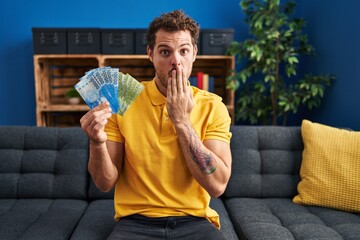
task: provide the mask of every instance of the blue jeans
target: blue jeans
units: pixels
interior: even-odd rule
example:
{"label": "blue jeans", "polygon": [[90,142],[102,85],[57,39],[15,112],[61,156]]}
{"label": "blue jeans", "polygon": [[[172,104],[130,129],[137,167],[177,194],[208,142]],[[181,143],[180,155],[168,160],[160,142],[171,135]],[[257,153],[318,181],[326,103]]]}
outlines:
{"label": "blue jeans", "polygon": [[117,222],[113,231],[108,238],[108,240],[137,240],[141,239],[152,240],[219,240],[225,239],[220,230],[205,218],[193,217],[194,216],[174,217],[150,218],[136,214],[121,219]]}

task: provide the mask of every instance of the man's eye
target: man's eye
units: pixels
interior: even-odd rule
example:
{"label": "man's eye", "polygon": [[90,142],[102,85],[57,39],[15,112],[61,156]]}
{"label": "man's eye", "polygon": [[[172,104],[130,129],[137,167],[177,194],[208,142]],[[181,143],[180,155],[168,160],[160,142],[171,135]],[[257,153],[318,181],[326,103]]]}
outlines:
{"label": "man's eye", "polygon": [[181,52],[181,54],[185,55],[190,51],[187,49],[182,49]]}
{"label": "man's eye", "polygon": [[162,50],[161,49],[160,54],[166,56],[169,54],[169,51],[167,50]]}

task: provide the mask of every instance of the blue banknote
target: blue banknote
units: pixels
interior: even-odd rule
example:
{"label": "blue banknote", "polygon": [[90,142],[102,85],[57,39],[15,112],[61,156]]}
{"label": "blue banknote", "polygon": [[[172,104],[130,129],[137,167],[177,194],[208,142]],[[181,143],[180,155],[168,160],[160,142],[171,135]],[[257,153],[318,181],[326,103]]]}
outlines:
{"label": "blue banknote", "polygon": [[108,74],[109,68],[106,67],[102,68],[94,69],[86,73],[75,86],[75,88],[80,94],[84,100],[87,105],[92,109],[100,104],[105,102],[109,102],[111,108],[113,113],[117,113],[119,108],[119,104],[117,100],[118,92],[118,87],[114,86],[113,81],[117,81],[110,78],[110,74]]}
{"label": "blue banknote", "polygon": [[123,115],[135,99],[141,92],[144,86],[131,76],[127,74],[120,73],[118,68],[104,67],[93,69],[86,73],[74,87],[80,94],[90,109],[92,109],[102,103],[109,102],[111,108],[113,113],[117,113]]}

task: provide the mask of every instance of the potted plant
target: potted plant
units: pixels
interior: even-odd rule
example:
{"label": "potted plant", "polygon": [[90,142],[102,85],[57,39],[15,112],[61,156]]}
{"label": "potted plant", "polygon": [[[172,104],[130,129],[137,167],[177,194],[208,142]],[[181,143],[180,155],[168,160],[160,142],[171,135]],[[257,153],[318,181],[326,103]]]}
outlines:
{"label": "potted plant", "polygon": [[300,79],[295,79],[299,62],[299,56],[303,54],[314,55],[314,49],[308,42],[307,35],[302,33],[305,23],[304,19],[291,17],[295,6],[294,1],[289,1],[282,5],[279,0],[241,0],[240,5],[242,10],[245,14],[245,21],[249,26],[249,31],[253,38],[238,42],[234,41],[228,48],[228,53],[237,57],[238,62],[244,60],[244,66],[227,79],[227,87],[235,91],[239,89],[238,99],[236,105],[236,119],[250,122],[252,124],[268,124],[277,125],[280,119],[285,126],[288,113],[296,113],[300,105],[310,109],[320,105],[326,86],[329,86],[335,78],[332,74],[316,76],[311,74],[306,74]]}
{"label": "potted plant", "polygon": [[71,88],[65,93],[65,97],[67,98],[69,103],[72,104],[79,104],[81,101],[81,96],[78,92],[73,86],[72,88]]}

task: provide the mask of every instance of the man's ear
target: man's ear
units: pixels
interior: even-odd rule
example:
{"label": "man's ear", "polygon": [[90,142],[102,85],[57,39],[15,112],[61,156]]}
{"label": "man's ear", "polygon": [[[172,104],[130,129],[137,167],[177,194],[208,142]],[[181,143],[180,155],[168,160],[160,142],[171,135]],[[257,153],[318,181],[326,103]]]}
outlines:
{"label": "man's ear", "polygon": [[146,51],[147,51],[147,55],[148,55],[150,61],[153,62],[153,51],[149,48],[151,47],[147,46]]}
{"label": "man's ear", "polygon": [[194,50],[193,63],[196,59],[196,55],[197,56],[198,49],[197,45],[194,45]]}

